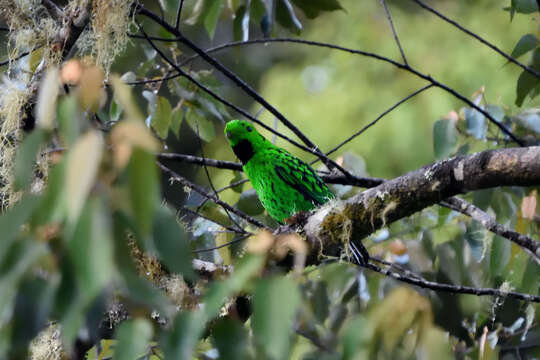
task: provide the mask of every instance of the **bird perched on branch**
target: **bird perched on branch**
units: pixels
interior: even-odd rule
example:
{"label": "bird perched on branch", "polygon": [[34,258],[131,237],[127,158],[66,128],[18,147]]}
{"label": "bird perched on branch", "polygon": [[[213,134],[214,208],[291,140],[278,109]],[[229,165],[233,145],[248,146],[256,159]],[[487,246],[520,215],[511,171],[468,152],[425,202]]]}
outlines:
{"label": "bird perched on branch", "polygon": [[[281,223],[292,216],[299,212],[309,211],[328,202],[334,195],[311,166],[283,149],[273,144],[261,135],[249,122],[240,120],[232,120],[226,124],[225,133],[235,154],[241,162],[245,173],[251,182],[263,206],[272,218]],[[350,249],[358,263],[364,263],[367,259],[367,252],[361,244],[351,244]]]}

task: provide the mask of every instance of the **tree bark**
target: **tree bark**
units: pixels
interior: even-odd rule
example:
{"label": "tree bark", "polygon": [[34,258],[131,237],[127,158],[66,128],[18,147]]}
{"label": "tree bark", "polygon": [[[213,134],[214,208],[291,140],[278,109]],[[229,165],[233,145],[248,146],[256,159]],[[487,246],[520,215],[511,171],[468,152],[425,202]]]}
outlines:
{"label": "tree bark", "polygon": [[345,201],[332,202],[321,208],[309,217],[304,226],[307,237],[314,251],[335,254],[336,249],[343,249],[343,244],[352,239],[361,240],[383,226],[410,215],[450,197],[476,190],[505,186],[533,186],[540,185],[540,146],[531,147],[490,150],[466,156],[457,157],[432,164],[385,182],[380,185],[365,191]]}

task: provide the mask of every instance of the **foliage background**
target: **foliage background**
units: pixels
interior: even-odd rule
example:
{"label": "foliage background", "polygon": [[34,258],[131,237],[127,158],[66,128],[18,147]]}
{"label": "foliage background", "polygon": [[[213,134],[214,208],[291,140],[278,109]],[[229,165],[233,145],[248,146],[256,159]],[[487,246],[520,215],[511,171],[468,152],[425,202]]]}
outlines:
{"label": "foliage background", "polygon": [[[0,217],[7,233],[1,258],[3,301],[1,309],[0,357],[25,355],[27,343],[45,328],[30,350],[33,358],[53,358],[61,353],[72,355],[86,339],[93,346],[87,357],[113,356],[126,359],[137,357],[214,358],[218,348],[221,358],[423,358],[444,357],[482,358],[539,356],[538,305],[509,299],[441,293],[403,287],[394,281],[345,263],[325,264],[287,275],[271,267],[262,271],[263,263],[274,264],[268,251],[250,250],[240,261],[242,245],[195,256],[221,265],[235,264],[233,275],[219,273],[208,279],[190,270],[191,250],[213,246],[233,239],[208,221],[193,219],[182,211],[185,205],[194,210],[203,198],[157,172],[152,154],[157,149],[235,161],[222,134],[223,123],[237,115],[201,94],[183,80],[156,88],[136,86],[130,91],[121,85],[107,88],[107,100],[97,113],[113,131],[104,133],[105,143],[92,136],[91,115],[80,110],[83,93],[60,96],[58,118],[60,137],[48,128],[38,129],[26,144],[62,145],[68,148],[64,157],[52,171],[28,168],[34,179],[46,179],[48,187],[35,202],[26,192],[18,206]],[[293,44],[266,44],[227,49],[214,55],[250,84],[300,128],[323,150],[329,149],[425,82],[373,59]],[[371,253],[402,265],[432,281],[481,287],[510,288],[538,295],[540,270],[519,247],[493,235],[469,219],[436,206],[397,223],[366,240]],[[470,97],[485,85],[483,103],[499,105],[509,118],[537,105],[538,100],[527,100],[522,108],[515,106],[516,82],[521,70],[411,2],[387,1],[409,63]],[[404,104],[369,131],[346,146],[335,156],[357,175],[392,178],[441,158],[435,154],[433,132],[434,123],[453,110],[459,112],[464,105],[439,89],[431,89]],[[295,8],[304,28],[299,37],[365,50],[400,59],[380,2],[342,0],[343,10],[321,13],[316,19],[307,19]],[[432,6],[510,53],[522,35],[538,31],[538,13],[516,14],[511,22],[505,1],[431,1]],[[186,1],[181,29],[202,49],[234,40],[232,15],[244,1],[223,2],[212,38],[212,5],[205,6],[197,18],[196,2]],[[472,193],[465,197],[495,216],[499,222],[538,239],[538,224],[520,213],[524,196],[537,196],[533,189],[510,188]],[[160,76],[167,67],[145,41],[133,37],[111,67],[110,74],[133,72],[123,78]],[[127,142],[133,150],[128,164],[121,165],[105,144],[121,145],[112,122],[143,121],[150,123],[155,140]],[[256,112],[261,108],[219,73],[199,59],[187,67],[203,81],[232,102]],[[247,185],[240,191],[224,191],[222,198],[259,219],[271,224],[260,208],[251,206],[254,198]],[[247,321],[236,313],[214,321],[224,300],[237,297],[252,300],[254,315]],[[205,171],[198,166],[166,163],[173,171],[210,189]],[[468,136],[461,118],[458,145],[468,144],[470,152],[507,145]],[[226,170],[207,169],[216,189],[241,176]],[[93,185],[87,190],[76,187],[64,199],[61,190],[73,172]],[[208,203],[202,213],[226,226],[233,226],[220,207]],[[159,25],[139,17],[147,33],[170,37]],[[162,2],[166,21],[174,23],[177,1]],[[179,57],[190,52],[176,43],[159,45]],[[146,140],[150,133],[130,123],[126,131]],[[170,113],[179,103],[182,122],[177,132]],[[297,36],[277,23],[271,36]],[[262,38],[261,26],[252,19],[250,38]],[[2,68],[6,77],[21,76],[14,65]],[[73,194],[81,197],[80,213],[71,211]],[[313,159],[278,139],[278,143],[307,160]],[[89,49],[81,45],[77,56],[93,55],[91,38]],[[259,119],[273,126],[273,117],[263,110]],[[84,159],[82,168],[71,165],[69,158]],[[27,145],[26,153],[31,160],[39,150]],[[334,187],[346,197],[358,190]],[[115,325],[105,337],[102,321]],[[522,134],[538,140],[538,133],[521,129]],[[151,11],[161,12],[154,2],[143,2]],[[41,59],[39,54],[20,67],[24,68]],[[87,174],[92,158],[99,164]],[[132,93],[136,107],[125,100]],[[16,137],[28,139],[31,135],[18,132]],[[441,157],[455,154],[456,145]],[[498,136],[492,127],[485,135]],[[281,124],[277,130],[291,136]],[[72,155],[78,143],[81,155]],[[72,118],[79,124],[70,130]],[[170,207],[159,206],[164,198]],[[263,243],[265,234],[254,239]],[[129,32],[138,32],[133,23]]]}

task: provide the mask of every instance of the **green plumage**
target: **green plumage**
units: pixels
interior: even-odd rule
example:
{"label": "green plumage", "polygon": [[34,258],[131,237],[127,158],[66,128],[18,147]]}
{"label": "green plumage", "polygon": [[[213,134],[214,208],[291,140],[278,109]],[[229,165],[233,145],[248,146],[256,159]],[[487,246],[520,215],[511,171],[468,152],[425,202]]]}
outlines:
{"label": "green plumage", "polygon": [[300,211],[308,211],[325,203],[334,196],[312,167],[283,149],[276,146],[259,134],[251,124],[245,121],[237,120],[232,120],[225,126],[225,133],[234,152],[243,164],[243,169],[257,193],[262,204],[272,218],[280,223]]}

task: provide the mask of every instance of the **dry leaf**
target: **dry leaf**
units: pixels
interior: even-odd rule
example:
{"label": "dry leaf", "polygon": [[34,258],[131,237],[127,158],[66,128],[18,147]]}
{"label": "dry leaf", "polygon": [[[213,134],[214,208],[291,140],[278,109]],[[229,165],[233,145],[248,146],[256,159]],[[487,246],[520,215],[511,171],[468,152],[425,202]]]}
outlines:
{"label": "dry leaf", "polygon": [[529,220],[533,220],[536,213],[536,208],[537,202],[536,197],[537,193],[534,189],[529,195],[523,198],[521,205],[521,209],[522,217]]}

